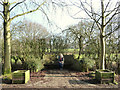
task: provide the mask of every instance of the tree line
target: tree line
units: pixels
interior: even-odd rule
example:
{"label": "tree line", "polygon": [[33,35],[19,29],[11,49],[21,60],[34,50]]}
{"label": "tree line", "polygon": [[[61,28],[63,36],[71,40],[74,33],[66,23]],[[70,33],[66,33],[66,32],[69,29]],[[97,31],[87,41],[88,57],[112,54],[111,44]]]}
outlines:
{"label": "tree line", "polygon": [[[4,74],[12,72],[11,71],[11,61],[10,63],[11,55],[11,50],[16,48],[11,47],[11,36],[13,40],[14,41],[18,41],[18,43],[24,42],[24,45],[19,44],[20,49],[20,51],[22,51],[20,48],[24,46],[24,49],[27,49],[26,51],[24,50],[24,52],[26,52],[34,50],[36,56],[38,54],[36,50],[36,49],[41,47],[42,45],[44,46],[45,44],[48,49],[48,51],[54,50],[54,48],[55,48],[60,51],[62,49],[59,47],[64,46],[61,48],[68,48],[65,46],[70,46],[68,45],[72,42],[76,43],[78,48],[79,48],[79,53],[78,60],[80,57],[80,55],[82,52],[84,46],[87,53],[88,54],[90,54],[93,50],[94,52],[93,53],[97,52],[100,59],[100,67],[101,69],[105,69],[105,64],[106,54],[110,49],[110,52],[114,53],[118,53],[119,52],[117,47],[115,48],[112,47],[120,45],[117,43],[119,42],[117,37],[114,36],[116,35],[115,31],[118,31],[119,27],[117,19],[119,12],[120,5],[117,1],[114,6],[115,7],[110,8],[110,6],[112,3],[112,1],[110,1],[100,0],[99,6],[102,7],[96,11],[93,4],[93,1],[89,2],[89,0],[79,0],[74,2],[72,1],[71,0],[69,4],[65,2],[60,2],[62,3],[58,4],[59,2],[51,0],[53,4],[64,7],[69,7],[72,5],[71,4],[76,7],[79,8],[80,12],[79,10],[76,14],[80,13],[81,10],[85,12],[91,20],[89,21],[91,22],[82,21],[77,25],[75,25],[68,27],[69,28],[65,30],[67,36],[65,38],[61,38],[61,36],[54,36],[56,37],[51,40],[49,40],[46,42],[45,43],[45,39],[38,38],[43,35],[43,31],[45,33],[47,34],[45,29],[43,27],[40,33],[39,30],[37,28],[41,29],[36,25],[34,26],[30,26],[35,24],[31,23],[25,25],[29,26],[22,25],[24,26],[18,25],[17,29],[16,26],[13,26],[12,31],[10,27],[12,21],[16,18],[23,15],[34,12],[38,10],[44,5],[49,2],[44,1],[42,2],[33,1],[27,2],[26,0],[20,1],[19,0],[14,2],[12,2],[8,0],[0,0],[0,7],[2,8],[0,12],[0,16],[1,16],[3,21],[4,41],[4,47],[3,51],[4,61]],[[26,7],[23,11],[22,13],[15,13],[15,15],[11,14],[15,12],[16,7],[19,7],[19,5],[24,5],[23,8]],[[22,33],[23,35],[24,33],[25,37],[24,36],[20,37],[24,39],[21,40],[15,40],[17,39],[13,37],[16,33],[17,38],[20,33],[19,32],[23,29],[24,29]],[[40,53],[45,52],[45,47],[41,49],[38,49]],[[32,4],[36,8],[32,9],[32,7],[28,7]],[[52,36],[46,35],[44,37],[48,36],[46,40]],[[49,41],[49,43],[50,48],[47,47]],[[52,43],[53,47],[51,49],[51,45]],[[96,49],[92,49],[91,47],[95,48]],[[37,43],[39,45],[36,45],[36,41]],[[35,28],[37,29],[35,31],[34,27]],[[42,53],[41,58],[43,55]],[[116,38],[117,42],[115,40]],[[33,28],[34,30],[32,31]],[[116,57],[117,59],[117,54]],[[32,46],[32,50],[31,48]],[[108,51],[107,49],[108,47]]]}

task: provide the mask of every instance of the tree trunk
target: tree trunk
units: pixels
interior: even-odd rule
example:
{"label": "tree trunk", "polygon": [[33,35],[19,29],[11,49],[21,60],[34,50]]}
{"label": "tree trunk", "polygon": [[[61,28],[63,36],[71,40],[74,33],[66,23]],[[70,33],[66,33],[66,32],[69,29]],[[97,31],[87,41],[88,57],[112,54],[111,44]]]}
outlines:
{"label": "tree trunk", "polygon": [[7,2],[5,3],[4,4],[4,13],[3,11],[4,17],[4,24],[3,22],[4,30],[4,74],[12,73],[11,72],[11,61],[10,63],[11,57],[11,45],[10,40],[11,42],[10,28],[10,20],[9,22],[10,18],[9,5],[9,3]]}
{"label": "tree trunk", "polygon": [[105,21],[104,8],[104,0],[101,0],[101,4],[102,16],[102,20],[101,27],[100,34],[101,48],[101,58],[100,56],[101,60],[101,69],[103,69],[104,71],[105,67]]}
{"label": "tree trunk", "polygon": [[52,51],[51,39],[49,42],[50,54]]}
{"label": "tree trunk", "polygon": [[118,58],[118,73],[120,76],[120,60]]}
{"label": "tree trunk", "polygon": [[100,37],[101,43],[101,69],[103,69],[104,71],[105,67],[105,38],[102,34]]}
{"label": "tree trunk", "polygon": [[82,46],[81,43],[81,37],[77,39],[79,39],[79,53],[78,60],[80,58]]}
{"label": "tree trunk", "polygon": [[97,50],[98,57],[98,61],[99,59],[98,64],[98,69],[100,69],[100,51],[99,47],[100,49],[99,43],[98,41],[98,52]]}

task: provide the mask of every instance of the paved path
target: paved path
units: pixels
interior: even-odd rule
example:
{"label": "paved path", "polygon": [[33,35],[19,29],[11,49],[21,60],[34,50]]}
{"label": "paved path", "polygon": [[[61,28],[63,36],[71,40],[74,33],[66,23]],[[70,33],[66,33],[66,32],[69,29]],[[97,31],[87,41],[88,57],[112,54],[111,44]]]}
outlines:
{"label": "paved path", "polygon": [[77,72],[65,70],[48,70],[42,74],[46,75],[45,76],[41,76],[37,75],[33,77],[31,77],[31,80],[26,84],[3,84],[2,87],[15,88],[27,88],[25,87],[30,88],[117,88],[117,85],[111,85],[105,84],[107,85],[101,84],[91,84],[81,80],[82,77],[86,78],[87,79],[88,77],[83,75],[83,76],[80,76],[76,74]]}

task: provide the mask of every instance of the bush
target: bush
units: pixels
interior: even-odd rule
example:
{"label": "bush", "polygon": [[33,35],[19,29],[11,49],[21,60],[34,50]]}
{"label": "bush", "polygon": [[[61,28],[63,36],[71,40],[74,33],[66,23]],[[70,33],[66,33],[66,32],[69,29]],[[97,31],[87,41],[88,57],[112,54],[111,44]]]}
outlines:
{"label": "bush", "polygon": [[89,69],[94,70],[95,65],[95,61],[87,57],[83,58],[80,60],[80,63],[82,67],[83,71],[88,71]]}
{"label": "bush", "polygon": [[57,62],[56,58],[57,60],[56,55],[57,54],[47,54],[43,56],[43,64],[53,64]]}
{"label": "bush", "polygon": [[16,56],[12,56],[11,61],[12,71],[23,69],[23,66],[21,60]]}
{"label": "bush", "polygon": [[32,72],[36,72],[43,69],[44,67],[42,63],[40,58],[36,58],[32,57],[32,58],[27,59],[24,64],[24,69],[30,70]]}
{"label": "bush", "polygon": [[71,69],[84,72],[84,71],[93,70],[94,70],[95,62],[95,61],[86,57],[87,58],[82,58],[81,60],[75,59],[71,61],[72,63]]}
{"label": "bush", "polygon": [[79,71],[82,71],[82,67],[78,59],[74,59],[72,62],[72,64],[71,69]]}

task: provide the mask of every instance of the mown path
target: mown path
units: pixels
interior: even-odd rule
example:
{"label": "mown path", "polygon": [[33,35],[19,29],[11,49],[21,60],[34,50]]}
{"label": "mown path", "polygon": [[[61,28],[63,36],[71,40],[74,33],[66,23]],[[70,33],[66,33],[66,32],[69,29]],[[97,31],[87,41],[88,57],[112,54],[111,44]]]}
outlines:
{"label": "mown path", "polygon": [[66,70],[61,70],[55,69],[53,70],[46,70],[35,73],[31,73],[31,78],[29,82],[25,84],[2,84],[2,87],[5,88],[118,88],[118,85],[110,84],[97,84],[95,80],[91,77],[90,78],[88,74],[91,72],[78,72]]}

